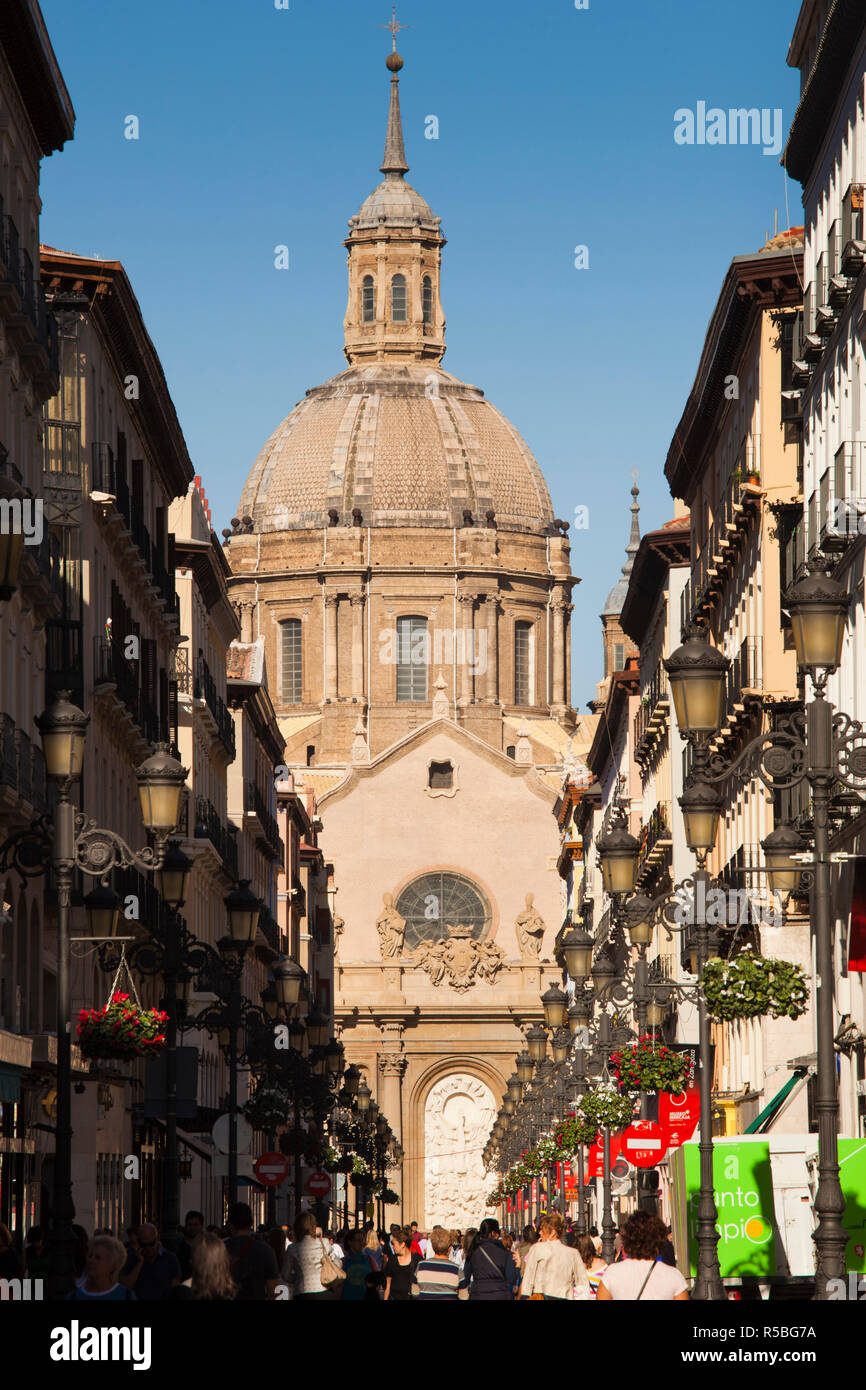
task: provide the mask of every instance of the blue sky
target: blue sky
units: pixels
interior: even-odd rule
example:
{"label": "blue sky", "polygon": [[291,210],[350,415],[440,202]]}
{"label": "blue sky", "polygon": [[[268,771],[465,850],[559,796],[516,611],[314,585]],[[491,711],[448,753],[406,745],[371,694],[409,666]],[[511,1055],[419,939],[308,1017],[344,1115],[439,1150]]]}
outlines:
{"label": "blue sky", "polygon": [[[798,75],[784,63],[800,0],[593,0],[580,12],[570,0],[439,0],[433,5],[406,0],[400,6],[401,96],[411,181],[441,217],[446,238],[443,286],[450,371],[482,388],[524,434],[546,474],[557,516],[572,520],[576,506],[589,507],[589,530],[573,532],[573,568],[583,581],[574,593],[574,703],[583,707],[601,673],[600,610],[624,560],[632,468],[638,468],[644,530],[673,515],[662,466],[694,375],[708,320],[732,255],[759,249],[778,209],[780,227],[801,222],[800,189],[760,146],[675,144],[675,110],[706,106],[781,108],[785,134],[797,103]],[[378,181],[388,97],[389,6],[379,0],[294,0],[282,11],[270,0],[162,0],[126,6],[99,0],[42,0],[42,8],[77,114],[76,139],[43,165],[43,240],[64,249],[123,261],[164,366],[197,473],[202,475],[218,532],[234,515],[244,478],[264,441],[306,391],[342,369],[346,222]],[[290,270],[274,270],[274,246],[290,246]],[[124,139],[124,119],[132,113],[140,120],[140,140]],[[425,117],[438,116],[439,140],[424,139]],[[589,247],[589,269],[574,269],[577,245]]]}

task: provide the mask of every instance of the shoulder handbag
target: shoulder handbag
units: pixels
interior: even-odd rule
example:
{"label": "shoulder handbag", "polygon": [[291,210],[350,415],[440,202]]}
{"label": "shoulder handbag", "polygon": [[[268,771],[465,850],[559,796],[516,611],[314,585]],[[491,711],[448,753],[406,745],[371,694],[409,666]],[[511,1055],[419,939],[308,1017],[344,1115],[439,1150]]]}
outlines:
{"label": "shoulder handbag", "polygon": [[328,1254],[323,1245],[320,1241],[322,1253],[319,1277],[323,1286],[327,1288],[338,1284],[346,1278],[346,1273]]}
{"label": "shoulder handbag", "polygon": [[636,1301],[640,1300],[655,1267],[655,1261],[653,1261],[642,1284]]}

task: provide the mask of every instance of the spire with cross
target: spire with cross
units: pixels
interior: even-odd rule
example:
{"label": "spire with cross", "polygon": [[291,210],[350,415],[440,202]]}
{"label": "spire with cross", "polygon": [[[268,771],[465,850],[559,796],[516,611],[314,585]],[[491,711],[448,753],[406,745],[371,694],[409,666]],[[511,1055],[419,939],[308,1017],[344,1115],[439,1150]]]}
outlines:
{"label": "spire with cross", "polygon": [[397,53],[397,34],[402,31],[412,26],[402,25],[398,22],[396,15],[396,4],[392,8],[392,19],[388,24],[379,27],[389,30],[392,35],[392,52]]}
{"label": "spire with cross", "polygon": [[410,26],[399,25],[396,16],[396,6],[394,6],[392,19],[389,25],[381,26],[392,33],[392,52],[388,56],[386,64],[391,73],[391,95],[384,157],[379,169],[389,177],[403,178],[409,167],[406,159],[399,100],[399,80],[398,75],[403,65],[403,58],[397,53],[396,42],[398,32]]}

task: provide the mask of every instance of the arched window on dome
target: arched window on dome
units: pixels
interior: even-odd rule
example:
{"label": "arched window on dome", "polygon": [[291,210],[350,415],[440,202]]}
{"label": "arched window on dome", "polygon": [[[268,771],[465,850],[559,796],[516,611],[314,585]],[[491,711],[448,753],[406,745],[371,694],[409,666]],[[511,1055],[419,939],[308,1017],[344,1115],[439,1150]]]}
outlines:
{"label": "arched window on dome", "polygon": [[398,273],[393,276],[391,283],[391,318],[394,323],[407,323],[407,287],[405,275]]}
{"label": "arched window on dome", "polygon": [[397,621],[396,666],[396,698],[398,702],[426,702],[428,695],[429,643],[426,617],[412,615],[401,617]]}
{"label": "arched window on dome", "polygon": [[362,282],[362,322],[371,323],[375,321],[375,287],[373,275],[366,275]]}
{"label": "arched window on dome", "polygon": [[280,698],[283,704],[302,704],[302,631],[300,619],[289,619],[280,623]]}
{"label": "arched window on dome", "polygon": [[433,321],[433,289],[431,277],[429,275],[423,277],[422,294],[423,319],[424,325],[432,325]]}
{"label": "arched window on dome", "polygon": [[533,667],[532,655],[533,651],[533,623],[526,621],[516,621],[514,632],[514,703],[518,706],[527,706],[533,704],[533,683],[532,679]]}

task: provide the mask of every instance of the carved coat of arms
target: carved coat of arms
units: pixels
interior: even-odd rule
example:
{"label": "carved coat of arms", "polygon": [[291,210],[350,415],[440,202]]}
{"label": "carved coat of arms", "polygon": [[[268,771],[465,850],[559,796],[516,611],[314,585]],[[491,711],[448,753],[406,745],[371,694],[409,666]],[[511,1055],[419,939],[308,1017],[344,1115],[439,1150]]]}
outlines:
{"label": "carved coat of arms", "polygon": [[437,940],[428,939],[421,942],[414,952],[414,964],[428,973],[434,985],[439,986],[447,975],[450,986],[459,991],[467,990],[477,979],[486,979],[492,982],[504,962],[505,953],[492,942],[478,941],[472,936],[473,928],[467,925],[447,926],[448,937]]}

